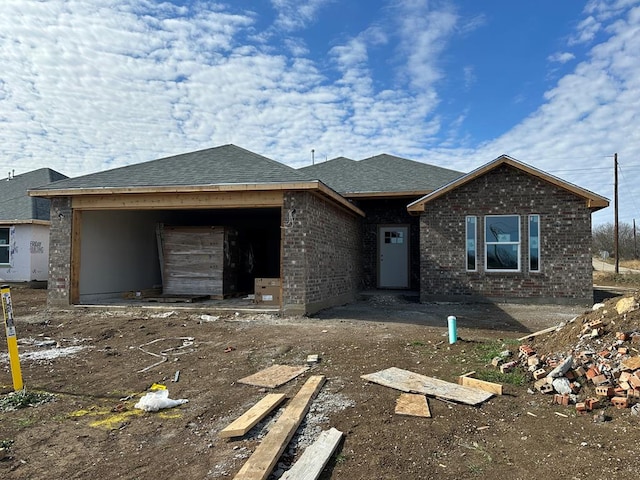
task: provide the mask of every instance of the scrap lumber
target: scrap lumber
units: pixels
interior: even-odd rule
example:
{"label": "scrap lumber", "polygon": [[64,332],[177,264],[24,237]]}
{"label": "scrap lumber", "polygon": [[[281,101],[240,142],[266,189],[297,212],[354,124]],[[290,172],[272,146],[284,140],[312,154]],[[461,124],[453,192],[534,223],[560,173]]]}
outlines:
{"label": "scrap lumber", "polygon": [[462,375],[458,379],[458,384],[464,386],[476,388],[492,393],[496,395],[503,395],[503,385],[496,383],[485,381],[470,377],[476,372],[472,371]]}
{"label": "scrap lumber", "polygon": [[420,417],[431,418],[431,414],[427,399],[423,394],[402,393],[396,402],[395,413],[401,415],[416,416]]}
{"label": "scrap lumber", "polygon": [[519,338],[516,339],[519,341],[523,341],[527,339],[531,338],[558,330],[560,327],[560,325],[555,325],[557,326],[550,327],[531,333]]}
{"label": "scrap lumber", "polygon": [[286,398],[286,394],[268,394],[229,425],[219,432],[220,438],[225,438],[241,436],[246,433],[265,417]]}
{"label": "scrap lumber", "polygon": [[395,367],[392,367],[385,370],[361,376],[365,380],[376,383],[408,393],[419,393],[471,405],[477,405],[485,401],[494,395],[479,389],[459,385],[449,382],[415,373]]}
{"label": "scrap lumber", "polygon": [[280,477],[280,480],[317,480],[337,447],[344,433],[332,427],[330,430],[323,431],[315,442],[306,448],[304,452],[294,465]]}
{"label": "scrap lumber", "polygon": [[249,385],[267,388],[275,388],[284,384],[303,373],[309,370],[310,366],[298,366],[278,365],[276,364],[252,375],[242,378],[237,382]]}
{"label": "scrap lumber", "polygon": [[234,478],[238,480],[265,480],[268,476],[306,414],[312,401],[320,390],[326,379],[322,374],[318,376],[311,376],[287,406],[282,414]]}

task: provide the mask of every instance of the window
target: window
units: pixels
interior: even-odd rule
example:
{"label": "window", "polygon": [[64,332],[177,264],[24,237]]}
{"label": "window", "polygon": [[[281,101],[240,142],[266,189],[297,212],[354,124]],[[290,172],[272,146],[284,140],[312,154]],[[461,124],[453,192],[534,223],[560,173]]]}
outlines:
{"label": "window", "polygon": [[476,249],[477,239],[477,218],[474,216],[466,216],[466,269],[469,271],[477,271],[476,257],[477,255]]}
{"label": "window", "polygon": [[485,216],[485,266],[487,271],[520,271],[520,217],[516,215],[505,216]]}
{"label": "window", "polygon": [[529,215],[529,270],[533,272],[540,272],[540,215]]}
{"label": "window", "polygon": [[9,248],[10,240],[10,228],[6,227],[0,227],[0,265],[10,265],[10,252]]}
{"label": "window", "polygon": [[404,242],[404,232],[402,231],[385,231],[385,236],[384,240],[385,244],[403,244]]}

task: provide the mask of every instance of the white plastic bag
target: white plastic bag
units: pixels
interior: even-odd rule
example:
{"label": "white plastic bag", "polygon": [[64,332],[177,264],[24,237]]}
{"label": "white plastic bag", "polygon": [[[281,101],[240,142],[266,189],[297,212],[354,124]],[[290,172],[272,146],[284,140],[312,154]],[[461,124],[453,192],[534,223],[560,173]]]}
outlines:
{"label": "white plastic bag", "polygon": [[167,389],[159,389],[161,390],[152,391],[147,393],[143,396],[140,399],[133,407],[139,409],[149,412],[154,412],[162,409],[171,408],[188,402],[188,399],[177,399],[175,400],[168,398],[169,393]]}

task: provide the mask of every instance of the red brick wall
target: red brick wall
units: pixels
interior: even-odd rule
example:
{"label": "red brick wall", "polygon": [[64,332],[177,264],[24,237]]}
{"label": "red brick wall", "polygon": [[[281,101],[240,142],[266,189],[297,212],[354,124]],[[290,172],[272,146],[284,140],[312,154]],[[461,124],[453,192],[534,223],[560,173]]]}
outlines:
{"label": "red brick wall", "polygon": [[[442,299],[457,300],[512,300],[545,303],[565,303],[588,304],[592,302],[591,215],[585,200],[569,192],[510,166],[503,165],[427,204],[425,213],[421,215],[420,229],[421,235],[421,301]],[[484,219],[485,215],[521,215],[521,272],[486,272],[484,265]],[[529,272],[528,217],[531,213],[540,215],[540,272]],[[466,243],[465,228],[467,215],[477,215],[477,272],[466,272]]]}

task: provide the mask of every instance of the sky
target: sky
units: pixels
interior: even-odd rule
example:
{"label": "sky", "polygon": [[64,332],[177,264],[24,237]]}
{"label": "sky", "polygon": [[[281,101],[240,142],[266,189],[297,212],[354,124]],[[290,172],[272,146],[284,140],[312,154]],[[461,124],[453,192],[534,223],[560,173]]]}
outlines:
{"label": "sky", "polygon": [[342,156],[356,160],[387,153],[468,173],[503,154],[611,199],[611,206],[593,214],[594,226],[614,221],[614,152],[619,156],[619,222],[640,220],[640,0],[539,0],[528,2],[508,0],[223,0],[219,1],[83,0],[1,0],[0,5],[0,157],[7,173],[21,174],[44,166],[74,176],[231,143],[296,168]]}

